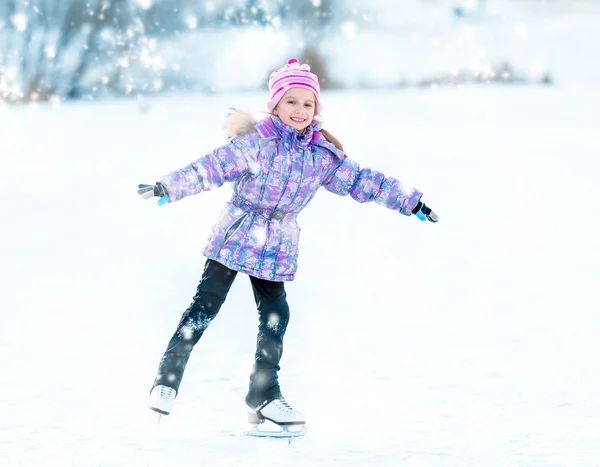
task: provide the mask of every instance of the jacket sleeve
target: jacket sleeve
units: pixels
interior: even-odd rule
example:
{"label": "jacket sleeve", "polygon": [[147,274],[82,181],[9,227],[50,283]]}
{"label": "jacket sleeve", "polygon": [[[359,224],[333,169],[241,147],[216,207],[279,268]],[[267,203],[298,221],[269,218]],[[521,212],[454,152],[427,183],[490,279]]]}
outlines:
{"label": "jacket sleeve", "polygon": [[255,132],[234,138],[229,144],[216,148],[213,152],[203,156],[182,169],[172,172],[161,178],[159,182],[164,186],[169,197],[169,202],[175,202],[185,197],[193,195],[222,186],[226,182],[234,182],[240,178],[249,171],[251,166],[256,163],[258,152],[258,134]]}
{"label": "jacket sleeve", "polygon": [[324,181],[323,185],[328,191],[343,196],[350,194],[352,198],[361,203],[373,201],[390,209],[398,211],[405,215],[410,216],[413,208],[417,205],[422,195],[420,191],[405,185],[399,180],[391,177],[386,177],[383,173],[367,168],[360,168],[358,163],[347,158],[343,159],[334,158]]}

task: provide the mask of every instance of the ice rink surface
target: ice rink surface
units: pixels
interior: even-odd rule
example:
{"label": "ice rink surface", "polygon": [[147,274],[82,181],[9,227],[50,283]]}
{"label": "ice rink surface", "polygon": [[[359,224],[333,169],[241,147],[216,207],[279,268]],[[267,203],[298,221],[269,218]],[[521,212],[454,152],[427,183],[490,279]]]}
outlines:
{"label": "ice rink surface", "polygon": [[239,275],[222,310],[193,353],[173,414],[158,423],[145,406],[158,361],[179,319],[193,297],[205,261],[200,252],[231,189],[230,185],[161,208],[136,196],[137,183],[150,183],[225,143],[223,120],[229,105],[262,110],[265,94],[163,96],[157,99],[65,104],[59,107],[0,108],[1,285],[0,368],[0,466],[362,466],[451,467],[562,466],[593,467],[600,463],[600,324],[597,292],[600,276],[599,221],[596,214],[600,191],[599,87],[482,87],[323,93],[325,127],[342,140],[350,157],[424,191],[423,200],[441,216],[439,224],[422,223],[371,203],[363,204],[322,191],[301,215],[300,266],[296,280],[286,286],[292,314],[279,378],[288,401],[307,415],[309,434],[288,446],[284,440],[242,438],[245,422],[244,398],[254,351],[257,317],[248,277]]}

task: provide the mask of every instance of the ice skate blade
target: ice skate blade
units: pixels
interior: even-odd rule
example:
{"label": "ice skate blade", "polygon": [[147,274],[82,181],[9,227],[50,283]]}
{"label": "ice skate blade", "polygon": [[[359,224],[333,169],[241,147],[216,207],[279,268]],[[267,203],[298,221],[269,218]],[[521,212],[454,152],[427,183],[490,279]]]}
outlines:
{"label": "ice skate blade", "polygon": [[157,413],[161,415],[167,415],[167,417],[170,413],[171,412],[167,412],[154,407],[149,407],[150,410]]}
{"label": "ice skate blade", "polygon": [[251,429],[244,433],[246,436],[272,438],[290,438],[301,437],[305,435],[307,431],[306,425],[286,425],[282,426],[268,421],[263,423],[252,425]]}

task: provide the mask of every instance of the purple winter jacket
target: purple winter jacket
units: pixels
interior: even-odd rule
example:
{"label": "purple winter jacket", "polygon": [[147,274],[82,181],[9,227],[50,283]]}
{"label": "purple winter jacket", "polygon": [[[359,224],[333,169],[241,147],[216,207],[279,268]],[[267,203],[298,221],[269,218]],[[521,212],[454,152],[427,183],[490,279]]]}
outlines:
{"label": "purple winter jacket", "polygon": [[227,144],[218,148],[187,166],[164,177],[159,181],[167,190],[170,202],[221,186],[225,182],[235,182],[234,193],[214,227],[203,255],[234,270],[271,281],[292,281],[296,274],[300,228],[296,220],[298,214],[311,200],[321,186],[338,195],[349,195],[359,202],[374,201],[388,208],[409,216],[423,194],[417,190],[403,185],[400,181],[368,168],[360,168],[359,164],[349,159],[320,133],[321,124],[313,123],[301,134],[275,116],[270,116],[254,125],[253,131],[235,137]]}

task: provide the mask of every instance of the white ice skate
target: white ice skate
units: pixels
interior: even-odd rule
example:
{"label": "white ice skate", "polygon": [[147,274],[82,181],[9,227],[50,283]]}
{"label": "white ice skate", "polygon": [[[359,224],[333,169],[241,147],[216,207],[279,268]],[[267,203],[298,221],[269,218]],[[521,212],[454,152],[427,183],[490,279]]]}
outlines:
{"label": "white ice skate", "polygon": [[249,436],[264,437],[277,437],[286,438],[297,437],[305,435],[307,431],[304,414],[294,409],[282,398],[271,401],[266,404],[248,412],[248,422],[253,426],[245,434]]}
{"label": "white ice skate", "polygon": [[157,385],[152,389],[148,406],[150,410],[154,411],[162,415],[169,415],[172,411],[176,394],[176,390],[172,388],[162,385]]}

